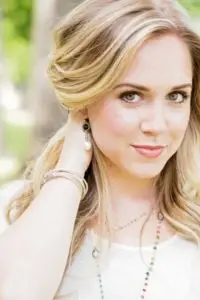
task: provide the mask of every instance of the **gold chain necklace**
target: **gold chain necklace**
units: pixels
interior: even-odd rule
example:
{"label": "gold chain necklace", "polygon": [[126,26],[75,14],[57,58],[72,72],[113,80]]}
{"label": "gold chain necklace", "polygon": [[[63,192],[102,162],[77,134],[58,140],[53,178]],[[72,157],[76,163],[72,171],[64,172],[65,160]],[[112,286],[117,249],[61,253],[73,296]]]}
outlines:
{"label": "gold chain necklace", "polygon": [[[134,217],[134,218],[130,220],[126,223],[122,225],[116,225],[112,227],[112,230],[116,232],[116,231],[120,231],[126,228],[127,227],[128,227],[137,222],[145,216],[149,215],[148,214],[147,212],[143,212],[140,216],[139,214],[139,217]],[[107,225],[108,223],[108,218],[106,221]],[[153,208],[152,213],[154,210]]]}
{"label": "gold chain necklace", "polygon": [[113,231],[118,231],[123,230],[123,229],[128,227],[137,222],[142,218],[147,215],[147,213],[143,213],[138,217],[136,217],[126,223],[122,225],[116,225],[112,227]]}

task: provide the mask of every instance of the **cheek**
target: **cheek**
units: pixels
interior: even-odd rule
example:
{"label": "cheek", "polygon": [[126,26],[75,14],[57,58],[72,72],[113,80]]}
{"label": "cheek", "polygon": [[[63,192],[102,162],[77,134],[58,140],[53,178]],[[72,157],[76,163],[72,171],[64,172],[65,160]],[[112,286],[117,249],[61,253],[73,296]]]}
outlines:
{"label": "cheek", "polygon": [[177,140],[181,140],[183,139],[185,134],[188,127],[190,116],[190,112],[188,111],[184,111],[186,112],[180,112],[174,115],[175,114],[172,114],[171,123],[171,130],[174,136]]}
{"label": "cheek", "polygon": [[93,109],[91,109],[88,113],[91,124],[92,130],[94,137],[98,138],[100,136],[106,138],[106,137],[112,140],[122,136],[124,137],[129,134],[131,128],[133,128],[133,116],[130,116],[130,112],[129,114],[126,109],[123,109],[118,100],[112,101],[113,100],[109,101],[106,101],[99,105]]}
{"label": "cheek", "polygon": [[115,99],[111,99],[102,103],[88,112],[88,115],[91,123],[92,133],[95,141],[97,145],[105,154],[114,156],[120,149],[122,150],[129,144],[133,137],[136,133],[137,123],[137,119],[131,110],[124,107],[121,102]]}

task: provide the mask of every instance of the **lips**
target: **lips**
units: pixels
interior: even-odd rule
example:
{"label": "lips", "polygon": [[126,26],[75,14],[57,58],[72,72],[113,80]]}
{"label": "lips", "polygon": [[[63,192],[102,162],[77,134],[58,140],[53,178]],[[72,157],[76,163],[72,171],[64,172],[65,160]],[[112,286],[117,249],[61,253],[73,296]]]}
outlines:
{"label": "lips", "polygon": [[151,158],[155,158],[160,156],[165,148],[166,148],[166,146],[162,146],[158,145],[160,146],[144,145],[133,145],[133,147],[136,151],[139,154],[146,157]]}

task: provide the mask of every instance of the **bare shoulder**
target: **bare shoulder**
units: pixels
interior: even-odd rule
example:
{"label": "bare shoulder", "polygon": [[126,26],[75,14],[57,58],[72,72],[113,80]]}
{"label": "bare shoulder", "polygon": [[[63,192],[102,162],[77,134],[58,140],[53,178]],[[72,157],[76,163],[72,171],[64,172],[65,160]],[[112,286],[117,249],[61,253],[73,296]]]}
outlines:
{"label": "bare shoulder", "polygon": [[12,200],[15,197],[19,194],[20,194],[27,184],[27,182],[22,180],[17,180],[11,182],[5,186],[4,185],[1,189],[0,187],[0,234],[4,232],[9,225],[6,219],[6,210],[8,205]]}

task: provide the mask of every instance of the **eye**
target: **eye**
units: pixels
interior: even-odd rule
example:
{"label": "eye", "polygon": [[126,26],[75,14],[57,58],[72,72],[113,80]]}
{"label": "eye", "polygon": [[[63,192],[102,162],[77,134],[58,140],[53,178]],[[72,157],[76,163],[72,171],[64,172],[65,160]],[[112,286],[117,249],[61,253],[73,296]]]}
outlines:
{"label": "eye", "polygon": [[128,92],[124,92],[120,94],[119,98],[123,101],[131,103],[135,103],[139,101],[140,101],[141,97],[140,93],[136,92],[132,92],[130,91]]}
{"label": "eye", "polygon": [[172,93],[171,92],[168,96],[168,99],[173,102],[178,103],[182,103],[189,98],[189,96],[187,92],[181,91],[177,91]]}

